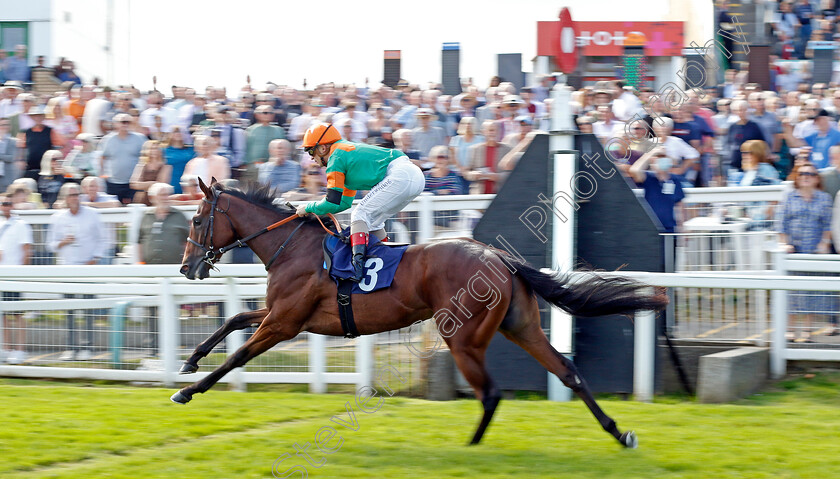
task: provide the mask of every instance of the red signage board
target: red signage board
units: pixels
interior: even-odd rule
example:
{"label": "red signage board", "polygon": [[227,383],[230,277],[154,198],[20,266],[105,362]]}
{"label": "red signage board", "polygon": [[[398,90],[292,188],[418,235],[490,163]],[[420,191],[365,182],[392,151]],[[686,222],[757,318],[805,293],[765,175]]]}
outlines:
{"label": "red signage board", "polygon": [[559,69],[564,73],[568,74],[574,71],[578,61],[578,48],[577,43],[578,31],[575,23],[572,19],[568,8],[564,7],[559,14],[559,24],[558,33],[555,46],[556,50],[556,62]]}
{"label": "red signage board", "polygon": [[[581,49],[581,54],[588,56],[623,56],[624,41],[628,38],[644,38],[646,56],[681,56],[684,43],[683,22],[583,22],[577,21],[576,25],[578,45]],[[560,21],[552,22],[538,22],[537,56],[557,56],[559,45],[557,39],[561,35]]]}

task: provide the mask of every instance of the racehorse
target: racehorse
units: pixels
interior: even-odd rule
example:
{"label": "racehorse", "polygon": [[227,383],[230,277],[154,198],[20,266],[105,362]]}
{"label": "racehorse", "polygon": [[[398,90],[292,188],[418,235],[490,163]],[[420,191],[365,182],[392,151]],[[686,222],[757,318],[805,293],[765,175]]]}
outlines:
{"label": "racehorse", "polygon": [[[358,333],[365,335],[400,329],[447,311],[447,334],[442,334],[456,363],[483,406],[483,414],[470,444],[480,442],[502,396],[485,367],[485,352],[496,330],[524,349],[580,397],[604,429],[627,448],[638,446],[634,431],[620,432],[614,420],[602,411],[574,364],[552,347],[540,326],[537,295],[572,315],[587,317],[662,309],[668,302],[663,294],[647,294],[647,285],[632,280],[590,272],[573,280],[567,275],[543,273],[514,255],[470,239],[450,239],[407,247],[390,288],[353,296],[353,308]],[[181,368],[181,373],[196,372],[199,362],[230,332],[258,324],[258,330],[233,354],[205,378],[178,391],[170,399],[185,405],[197,393],[204,393],[229,371],[244,364],[282,341],[290,340],[305,331],[329,336],[344,336],[337,303],[337,286],[323,266],[322,242],[335,222],[317,217],[297,217],[290,205],[277,205],[268,186],[247,185],[242,190],[225,186],[212,179],[210,186],[198,181],[205,196],[192,221],[180,272],[190,279],[204,279],[224,252],[245,242],[267,267],[266,308],[234,315],[198,347]],[[487,287],[479,292],[471,279],[476,271],[483,271]]]}

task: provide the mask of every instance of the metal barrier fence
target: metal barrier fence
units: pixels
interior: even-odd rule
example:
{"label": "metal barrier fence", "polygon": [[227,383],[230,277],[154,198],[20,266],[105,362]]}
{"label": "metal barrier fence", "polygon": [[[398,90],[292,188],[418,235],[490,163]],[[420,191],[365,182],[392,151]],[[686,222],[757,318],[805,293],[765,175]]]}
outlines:
{"label": "metal barrier fence", "polygon": [[[21,301],[0,302],[5,322],[0,339],[8,350],[24,350],[27,356],[22,364],[0,365],[0,376],[67,378],[161,382],[170,386],[199,379],[243,343],[248,331],[235,332],[201,363],[203,371],[181,377],[176,372],[198,342],[209,336],[223,318],[249,307],[257,307],[265,289],[265,270],[259,265],[223,265],[214,278],[192,283],[178,276],[171,266],[147,265],[115,266],[64,266],[0,267],[0,290],[25,294]],[[814,311],[789,309],[789,299],[803,290],[819,297],[838,297],[840,281],[828,274],[840,274],[840,258],[835,255],[792,255],[774,252],[775,271],[769,273],[613,273],[637,278],[651,285],[671,288],[676,299],[676,322],[671,325],[677,336],[721,340],[736,331],[739,343],[771,344],[774,376],[783,376],[787,359],[840,361],[840,341],[827,334],[828,314],[824,323],[798,321]],[[399,331],[349,340],[306,334],[276,346],[245,367],[235,370],[223,380],[241,388],[247,383],[304,383],[314,392],[326,391],[326,384],[370,385],[373,371],[387,366],[406,379],[406,391],[417,394],[424,364],[409,351],[408,344],[421,352],[428,342],[427,331]],[[713,318],[692,315],[691,291],[707,291],[732,298],[731,306],[722,308]],[[654,344],[655,333],[644,315],[637,317],[638,325],[647,325],[638,336],[640,352]],[[737,298],[745,291],[755,291],[765,299],[754,303],[741,303]],[[640,382],[651,385],[652,369],[637,371]],[[787,276],[791,272],[805,272],[819,276]],[[796,342],[790,335],[805,336],[809,341]]]}
{"label": "metal barrier fence", "polygon": [[[262,265],[223,265],[221,272],[202,282],[191,282],[179,276],[174,265],[64,266],[0,267],[0,290],[23,294],[21,300],[0,302],[0,310],[5,320],[0,332],[0,342],[8,365],[0,365],[0,376],[97,379],[104,380],[161,382],[170,386],[178,382],[192,382],[203,377],[243,343],[252,330],[234,332],[200,363],[201,372],[188,375],[178,375],[177,371],[196,346],[218,328],[225,318],[242,311],[261,307],[266,286],[266,274]],[[413,331],[402,330],[349,340],[304,333],[293,340],[279,344],[241,368],[230,373],[222,380],[242,389],[245,383],[307,383],[312,392],[325,392],[327,384],[370,385],[372,372],[383,367],[393,368],[403,379],[401,391],[411,394],[418,394],[421,363],[410,351],[408,345],[422,352],[427,330],[415,327]],[[24,353],[17,361],[17,350]]]}

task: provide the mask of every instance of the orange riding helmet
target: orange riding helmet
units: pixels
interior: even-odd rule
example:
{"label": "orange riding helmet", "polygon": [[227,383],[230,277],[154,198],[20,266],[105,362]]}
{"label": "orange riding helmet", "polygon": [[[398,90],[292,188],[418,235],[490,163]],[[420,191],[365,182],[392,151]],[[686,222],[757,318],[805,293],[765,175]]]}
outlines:
{"label": "orange riding helmet", "polygon": [[311,150],[322,144],[331,144],[342,139],[341,135],[337,129],[332,124],[318,123],[308,128],[304,135],[302,145],[305,151],[309,152]]}

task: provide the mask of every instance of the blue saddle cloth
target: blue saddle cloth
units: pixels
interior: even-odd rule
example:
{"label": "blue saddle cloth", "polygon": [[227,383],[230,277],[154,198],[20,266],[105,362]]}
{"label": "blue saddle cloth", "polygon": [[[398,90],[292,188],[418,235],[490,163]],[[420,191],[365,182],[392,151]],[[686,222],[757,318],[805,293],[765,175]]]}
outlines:
{"label": "blue saddle cloth", "polygon": [[[388,246],[381,243],[377,237],[371,235],[368,245],[363,278],[361,282],[353,285],[352,294],[364,294],[391,286],[398,266],[404,253],[408,246]],[[338,279],[347,279],[353,277],[354,271],[351,262],[352,250],[350,245],[333,236],[328,235],[323,243],[325,256],[324,269],[328,269],[331,277],[338,283]],[[349,237],[349,227],[341,233]]]}

